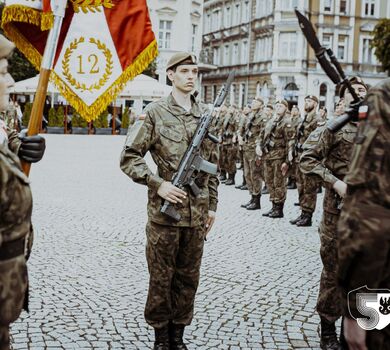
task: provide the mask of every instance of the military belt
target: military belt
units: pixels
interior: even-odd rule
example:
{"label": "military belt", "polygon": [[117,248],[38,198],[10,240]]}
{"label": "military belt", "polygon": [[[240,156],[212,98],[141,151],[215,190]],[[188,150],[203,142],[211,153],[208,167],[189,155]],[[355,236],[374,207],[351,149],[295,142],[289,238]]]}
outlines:
{"label": "military belt", "polygon": [[24,255],[25,249],[25,237],[16,240],[5,242],[2,243],[0,247],[0,261],[8,260],[21,255]]}

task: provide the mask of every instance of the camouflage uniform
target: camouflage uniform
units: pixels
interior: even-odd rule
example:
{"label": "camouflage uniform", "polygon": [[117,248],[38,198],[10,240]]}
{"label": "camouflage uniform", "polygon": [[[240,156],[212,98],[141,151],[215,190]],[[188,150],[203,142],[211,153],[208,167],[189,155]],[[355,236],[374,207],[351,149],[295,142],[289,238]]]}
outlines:
{"label": "camouflage uniform", "polygon": [[[369,108],[367,119],[361,121],[355,143],[348,173],[344,180],[348,186],[348,196],[343,206],[338,225],[338,258],[339,262],[338,277],[342,292],[342,303],[344,315],[350,317],[347,304],[347,293],[362,286],[366,286],[371,289],[382,288],[390,289],[390,155],[389,151],[390,129],[390,103],[388,98],[390,90],[390,79],[388,78],[369,90],[366,99]],[[366,342],[368,349],[382,350],[390,348],[390,326],[380,330],[366,331]],[[356,307],[356,293],[350,293],[350,306],[353,316],[358,314]]]}
{"label": "camouflage uniform", "polygon": [[270,201],[277,206],[283,207],[286,197],[287,190],[286,185],[286,178],[282,175],[281,168],[282,164],[285,163],[289,164],[292,158],[292,148],[294,140],[294,131],[286,115],[280,116],[275,115],[266,125],[265,128],[260,137],[261,142],[260,146],[262,150],[262,162],[264,162],[265,168],[265,181],[270,194]]}
{"label": "camouflage uniform", "polygon": [[256,141],[264,124],[264,118],[262,110],[258,110],[249,114],[248,119],[244,126],[241,130],[241,136],[244,142],[243,146],[244,160],[244,171],[245,177],[250,194],[256,196],[261,195],[262,183],[262,177],[260,165],[256,161],[257,156],[256,153]]}
{"label": "camouflage uniform", "polygon": [[27,305],[27,299],[25,298],[28,286],[27,270],[25,252],[27,241],[30,249],[32,242],[32,227],[31,223],[32,203],[31,193],[27,177],[23,174],[19,160],[16,155],[9,150],[6,146],[0,144],[0,271],[0,283],[1,287],[0,302],[0,350],[9,349],[9,325],[19,317],[23,307]]}
{"label": "camouflage uniform", "polygon": [[[213,124],[211,128],[211,130],[213,130],[214,135],[219,137],[221,140],[221,136],[223,127],[224,120],[226,115],[226,112],[221,111]],[[222,175],[226,177],[226,170],[225,166],[224,157],[223,145],[221,142],[218,146],[219,156],[219,161],[218,163],[219,171]]]}
{"label": "camouflage uniform", "polygon": [[[289,169],[289,176],[296,184],[296,174],[298,170],[297,167],[298,160],[294,159],[293,160]],[[300,115],[296,116],[291,116],[291,113],[290,116],[290,122],[294,130],[298,130],[298,128],[301,122],[302,122],[302,117],[301,119]]]}
{"label": "camouflage uniform", "polygon": [[236,172],[236,167],[237,151],[236,146],[233,142],[233,138],[236,132],[237,125],[235,119],[235,113],[228,111],[224,118],[220,136],[222,140],[221,161],[221,167],[228,173],[230,181],[234,179]]}
{"label": "camouflage uniform", "polygon": [[300,159],[300,169],[305,175],[321,177],[325,184],[325,193],[323,205],[323,215],[321,224],[319,230],[321,242],[321,248],[320,250],[323,267],[321,277],[319,295],[317,303],[317,310],[320,316],[325,317],[328,321],[333,322],[337,320],[341,315],[339,296],[337,292],[336,270],[337,266],[337,224],[340,212],[339,207],[341,203],[341,199],[333,188],[334,183],[338,180],[343,180],[347,172],[353,145],[353,141],[357,131],[357,124],[350,122],[337,132],[333,134],[325,127],[317,128],[309,137],[304,145],[304,150]]}
{"label": "camouflage uniform", "polygon": [[17,122],[17,111],[15,106],[11,103],[9,103],[6,110],[0,113],[0,119],[2,119],[5,123],[7,127],[11,130],[12,130],[16,129],[18,125]]}
{"label": "camouflage uniform", "polygon": [[[185,153],[194,134],[201,115],[201,108],[193,99],[191,111],[187,112],[177,104],[172,95],[169,96],[147,106],[145,121],[139,121],[129,130],[121,158],[121,170],[136,182],[148,186],[148,223],[146,229],[147,241],[146,254],[150,276],[148,296],[145,311],[146,322],[157,329],[164,327],[171,321],[175,324],[189,325],[192,319],[194,299],[199,280],[199,274],[205,234],[205,224],[209,210],[216,211],[218,178],[202,172],[195,181],[201,190],[200,196],[196,197],[189,191],[182,204],[176,204],[175,208],[183,219],[178,222],[159,212],[164,200],[156,193],[163,181],[170,181],[177,170],[181,160]],[[218,163],[218,152],[214,143],[206,139],[201,152],[202,157],[214,163]],[[153,174],[143,158],[148,150],[157,166],[157,173]]]}
{"label": "camouflage uniform", "polygon": [[[302,211],[311,215],[315,210],[316,204],[318,183],[318,179],[304,175],[299,169],[299,165],[296,163],[296,170],[297,168],[296,176],[299,198],[299,203]],[[309,136],[311,132],[315,130],[318,126],[322,126],[319,118],[315,110],[314,110],[307,114],[306,114],[304,118],[298,127],[296,137],[297,147],[296,151],[295,160],[298,164],[303,149],[303,145]]]}

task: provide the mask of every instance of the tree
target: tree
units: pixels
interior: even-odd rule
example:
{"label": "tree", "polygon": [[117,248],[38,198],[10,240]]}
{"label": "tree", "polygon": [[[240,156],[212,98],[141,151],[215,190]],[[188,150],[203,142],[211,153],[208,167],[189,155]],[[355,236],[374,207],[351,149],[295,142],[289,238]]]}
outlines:
{"label": "tree", "polygon": [[157,68],[157,63],[155,58],[144,71],[141,73],[151,77],[155,79],[157,78],[156,70]]}
{"label": "tree", "polygon": [[375,48],[375,54],[377,58],[381,63],[385,71],[387,71],[390,77],[390,19],[381,19],[374,28],[372,44],[371,43],[372,48]]}

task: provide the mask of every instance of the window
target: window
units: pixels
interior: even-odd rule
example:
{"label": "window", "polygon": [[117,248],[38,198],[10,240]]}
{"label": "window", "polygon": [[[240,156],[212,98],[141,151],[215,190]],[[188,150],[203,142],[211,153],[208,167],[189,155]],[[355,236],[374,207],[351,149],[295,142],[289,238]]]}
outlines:
{"label": "window", "polygon": [[374,63],[373,54],[373,50],[371,47],[371,39],[367,38],[364,38],[363,41],[362,59],[362,63],[367,64],[372,64]]}
{"label": "window", "polygon": [[159,48],[165,49],[169,49],[171,44],[171,37],[172,21],[160,20],[159,25]]}
{"label": "window", "polygon": [[256,17],[259,18],[267,16],[272,13],[273,9],[273,0],[256,0]]}
{"label": "window", "polygon": [[203,90],[203,98],[205,103],[207,103],[208,99],[208,96],[207,95],[208,89],[207,85],[204,85]]}
{"label": "window", "polygon": [[348,38],[345,36],[339,36],[339,39],[337,53],[337,58],[341,61],[346,61],[347,59],[347,44]]}
{"label": "window", "polygon": [[217,10],[213,12],[212,30],[215,31],[220,30],[221,28],[221,10]]}
{"label": "window", "polygon": [[237,65],[239,61],[239,52],[238,43],[234,44],[233,48],[233,52],[232,63],[233,65]]}
{"label": "window", "polygon": [[320,100],[319,107],[326,107],[327,93],[327,85],[324,83],[323,82],[320,86]]}
{"label": "window", "polygon": [[229,45],[225,45],[224,48],[224,54],[223,61],[223,65],[227,65],[226,66],[230,65],[230,47]]}
{"label": "window", "polygon": [[347,0],[340,0],[340,6],[339,10],[340,14],[347,14],[348,10],[347,12]]}
{"label": "window", "polygon": [[205,29],[205,33],[207,33],[211,31],[211,16],[212,15],[208,14],[207,15],[205,18],[205,23],[204,25]]}
{"label": "window", "polygon": [[325,48],[329,48],[333,50],[333,35],[331,34],[323,34],[323,38],[322,43]]}
{"label": "window", "polygon": [[363,0],[363,12],[365,16],[374,16],[375,14],[375,8],[376,0]]}
{"label": "window", "polygon": [[232,84],[230,90],[230,95],[229,100],[230,98],[230,104],[235,104],[235,84]]}
{"label": "window", "polygon": [[282,10],[286,11],[290,11],[294,10],[294,8],[298,6],[298,0],[283,0],[282,7],[283,5]]}
{"label": "window", "polygon": [[219,65],[220,63],[220,48],[218,47],[214,47],[213,52],[213,64],[215,65]]}
{"label": "window", "polygon": [[248,43],[249,42],[246,41],[242,42],[241,53],[241,64],[245,64],[248,63]]}
{"label": "window", "polygon": [[212,99],[210,100],[214,101],[217,95],[217,85],[213,85],[212,88]]}
{"label": "window", "polygon": [[264,61],[269,60],[272,56],[272,38],[270,37],[266,37],[264,38],[260,38],[256,40],[255,51],[255,58],[254,56],[255,61]]}
{"label": "window", "polygon": [[331,12],[332,10],[332,1],[334,0],[324,0],[324,11],[327,12]]}
{"label": "window", "polygon": [[191,51],[194,52],[196,51],[196,38],[198,30],[198,26],[194,24],[192,26],[192,32],[191,47]]}
{"label": "window", "polygon": [[225,10],[225,21],[224,25],[227,29],[228,28],[231,26],[231,8],[229,7],[228,6]]}
{"label": "window", "polygon": [[246,84],[244,83],[240,83],[239,101],[239,107],[242,108],[243,108],[243,107],[245,100],[246,88]]}
{"label": "window", "polygon": [[236,25],[240,24],[241,19],[241,15],[240,11],[241,11],[240,5],[238,2],[235,6],[234,23],[234,25]]}
{"label": "window", "polygon": [[244,23],[249,22],[250,18],[250,6],[249,1],[247,1],[244,3],[243,12],[243,21]]}
{"label": "window", "polygon": [[279,42],[279,55],[281,59],[287,59],[291,60],[296,58],[297,33],[293,32],[288,32],[290,33],[280,33]]}

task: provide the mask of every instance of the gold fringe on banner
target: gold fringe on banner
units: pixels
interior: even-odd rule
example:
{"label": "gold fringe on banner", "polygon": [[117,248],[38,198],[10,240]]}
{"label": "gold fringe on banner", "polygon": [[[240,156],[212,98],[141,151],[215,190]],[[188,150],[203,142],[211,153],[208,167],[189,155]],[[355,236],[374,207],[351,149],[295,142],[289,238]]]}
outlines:
{"label": "gold fringe on banner", "polygon": [[[128,81],[133,79],[144,71],[153,59],[157,57],[158,53],[158,48],[157,41],[154,39],[136,58],[131,65],[127,67],[121,75],[93,104],[89,106],[53,71],[49,78],[57,87],[61,94],[75,109],[85,120],[89,122],[96,119],[118,95],[123,89]],[[2,26],[7,37],[14,42],[17,47],[35,67],[39,72],[41,64],[42,57],[36,49],[17,29],[12,22],[16,21],[33,24],[40,28],[45,25],[46,26],[52,25],[49,18],[45,19],[40,18],[42,14],[40,11],[20,5],[6,6],[3,11]]]}
{"label": "gold fringe on banner", "polygon": [[157,41],[154,39],[138,56],[130,66],[126,68],[124,72],[120,76],[92,105],[88,106],[85,102],[81,100],[79,96],[53,71],[50,78],[60,91],[63,96],[87,122],[95,120],[119,94],[123,89],[128,81],[133,79],[147,68],[150,63],[158,54],[158,50]]}
{"label": "gold fringe on banner", "polygon": [[53,27],[54,21],[54,16],[52,12],[44,12],[46,13],[42,13],[41,25],[41,29],[42,31],[49,30]]}

